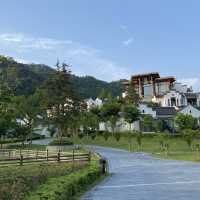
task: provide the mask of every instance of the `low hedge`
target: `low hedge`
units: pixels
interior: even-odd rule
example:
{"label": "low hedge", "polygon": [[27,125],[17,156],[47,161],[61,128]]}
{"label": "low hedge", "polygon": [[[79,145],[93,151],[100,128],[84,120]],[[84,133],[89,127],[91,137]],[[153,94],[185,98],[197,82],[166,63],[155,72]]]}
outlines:
{"label": "low hedge", "polygon": [[75,200],[78,195],[79,195],[95,182],[95,181],[99,179],[101,175],[99,166],[96,162],[96,164],[93,163],[85,168],[68,175],[59,177],[57,178],[53,178],[49,179],[46,183],[42,185],[34,192],[29,195],[26,199],[27,200]]}
{"label": "low hedge", "polygon": [[[16,143],[23,142],[28,141],[26,142],[31,141],[31,139],[29,138],[26,140],[18,138],[8,138],[4,140],[0,140],[0,144],[5,144]],[[45,139],[45,135],[41,135],[36,133],[33,133],[32,138],[32,140],[34,140]]]}
{"label": "low hedge", "polygon": [[2,166],[0,169],[0,200],[23,200],[31,191],[35,191],[39,185],[44,184],[45,184],[48,179],[50,178],[64,176],[68,175],[74,172],[74,170],[79,170],[86,167],[84,163],[84,165],[78,164],[78,163],[74,165],[67,163],[54,163],[50,164],[44,164],[38,165],[40,164],[21,166],[12,166],[4,168]]}
{"label": "low hedge", "polygon": [[64,145],[73,145],[73,142],[67,138],[63,138],[62,140],[58,139],[54,139],[53,141],[48,144],[50,145],[57,145],[55,146]]}

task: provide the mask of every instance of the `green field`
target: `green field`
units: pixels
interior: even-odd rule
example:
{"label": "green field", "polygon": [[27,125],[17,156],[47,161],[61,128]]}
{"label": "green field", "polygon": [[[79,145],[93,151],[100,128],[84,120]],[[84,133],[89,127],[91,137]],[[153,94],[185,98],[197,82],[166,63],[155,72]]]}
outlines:
{"label": "green field", "polygon": [[[188,160],[191,161],[200,161],[200,152],[194,151],[191,150],[184,139],[180,137],[172,137],[166,140],[169,145],[169,149],[168,152],[165,152],[161,151],[160,145],[159,138],[155,136],[154,137],[148,136],[144,136],[142,139],[142,144],[140,149],[135,138],[132,139],[132,147],[131,151],[136,152],[146,152],[158,157],[166,159]],[[81,139],[77,137],[76,136],[73,140],[74,143],[84,145],[95,145],[109,147],[128,150],[129,152],[129,140],[127,136],[122,136],[118,142],[115,137],[109,137],[107,141],[101,136],[97,136],[94,140],[90,137],[85,137]],[[200,139],[197,139],[193,141],[193,145],[198,144],[200,144]]]}

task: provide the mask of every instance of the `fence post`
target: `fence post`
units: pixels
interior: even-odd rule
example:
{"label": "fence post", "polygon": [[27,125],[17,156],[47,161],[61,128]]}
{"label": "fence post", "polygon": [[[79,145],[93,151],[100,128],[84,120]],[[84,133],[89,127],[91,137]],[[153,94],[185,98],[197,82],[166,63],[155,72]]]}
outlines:
{"label": "fence post", "polygon": [[74,166],[75,156],[75,152],[73,148],[72,157],[72,167],[74,171]]}
{"label": "fence post", "polygon": [[46,158],[48,162],[48,148],[46,151]]}
{"label": "fence post", "polygon": [[60,162],[60,149],[58,153],[57,161]]}
{"label": "fence post", "polygon": [[24,165],[23,164],[23,156],[24,155],[20,154],[20,166]]}
{"label": "fence post", "polygon": [[38,153],[38,148],[36,151],[36,159],[37,161]]}
{"label": "fence post", "polygon": [[88,156],[88,162],[92,161],[91,160],[91,151],[89,151]]}
{"label": "fence post", "polygon": [[73,148],[73,150],[72,157],[73,161],[74,164],[75,157],[75,153]]}

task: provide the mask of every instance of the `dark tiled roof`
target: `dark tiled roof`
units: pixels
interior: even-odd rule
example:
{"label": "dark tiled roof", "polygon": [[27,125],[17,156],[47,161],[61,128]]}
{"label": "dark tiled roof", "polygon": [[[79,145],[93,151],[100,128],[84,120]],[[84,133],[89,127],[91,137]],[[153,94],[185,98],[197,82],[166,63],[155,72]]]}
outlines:
{"label": "dark tiled roof", "polygon": [[159,116],[175,116],[176,115],[176,111],[174,107],[156,107],[152,109],[155,111],[156,111],[156,115]]}
{"label": "dark tiled roof", "polygon": [[194,107],[197,109],[200,111],[200,107]]}
{"label": "dark tiled roof", "polygon": [[160,77],[159,73],[157,72],[153,72],[149,73],[146,73],[134,75],[133,74],[132,78],[143,77],[150,76],[154,76],[158,78]]}
{"label": "dark tiled roof", "polygon": [[198,94],[199,93],[185,93],[185,96],[188,98],[197,98]]}
{"label": "dark tiled roof", "polygon": [[157,82],[162,82],[167,81],[174,82],[176,80],[175,77],[171,76],[167,76],[169,77],[165,77],[157,78],[154,80]]}

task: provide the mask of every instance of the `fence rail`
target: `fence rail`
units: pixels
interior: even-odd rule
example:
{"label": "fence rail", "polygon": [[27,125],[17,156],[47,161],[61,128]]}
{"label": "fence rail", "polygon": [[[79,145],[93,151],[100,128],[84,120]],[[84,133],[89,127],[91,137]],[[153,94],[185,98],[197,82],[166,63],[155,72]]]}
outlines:
{"label": "fence rail", "polygon": [[75,151],[69,152],[65,152],[57,151],[59,152],[48,151],[44,151],[24,150],[15,150],[7,149],[4,149],[0,150],[0,167],[7,166],[16,165],[20,165],[20,166],[28,164],[43,163],[48,163],[59,162],[57,163],[64,162],[89,162],[91,159],[91,154],[89,153],[76,153]]}

